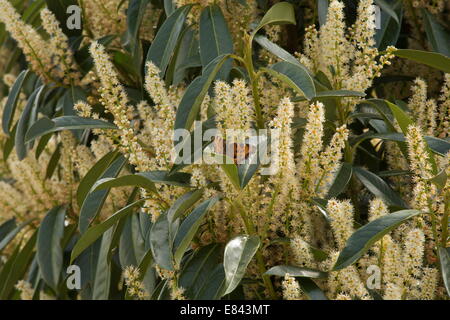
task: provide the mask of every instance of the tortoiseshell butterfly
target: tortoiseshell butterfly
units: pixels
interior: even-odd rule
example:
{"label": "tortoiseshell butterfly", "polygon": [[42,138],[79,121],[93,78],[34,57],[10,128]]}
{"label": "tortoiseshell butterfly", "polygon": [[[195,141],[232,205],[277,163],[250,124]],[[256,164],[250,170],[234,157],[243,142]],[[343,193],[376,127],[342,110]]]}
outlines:
{"label": "tortoiseshell butterfly", "polygon": [[227,155],[227,152],[232,155],[233,160],[236,165],[244,163],[249,157],[249,156],[253,150],[253,148],[250,144],[246,143],[229,143],[221,137],[216,136],[213,141],[214,143],[214,151],[218,154]]}

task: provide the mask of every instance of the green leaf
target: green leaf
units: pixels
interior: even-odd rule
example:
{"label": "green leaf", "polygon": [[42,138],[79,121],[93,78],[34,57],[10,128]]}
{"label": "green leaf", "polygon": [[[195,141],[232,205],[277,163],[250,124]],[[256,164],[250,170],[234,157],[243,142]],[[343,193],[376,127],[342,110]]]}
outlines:
{"label": "green leaf", "polygon": [[142,21],[144,17],[145,12],[146,8],[150,1],[148,0],[130,0],[128,6],[127,11],[127,31],[126,35],[127,35],[125,42],[123,45],[131,48],[129,52],[133,52],[135,48],[139,41],[139,32]]}
{"label": "green leaf", "polygon": [[255,41],[265,49],[279,58],[287,62],[294,64],[300,65],[299,61],[293,56],[288,52],[276,44],[272,42],[264,36],[260,35],[256,35],[254,39]]}
{"label": "green leaf", "polygon": [[[11,219],[4,223],[0,228],[0,251],[4,249],[15,237],[22,229],[36,219],[30,219],[24,222],[17,226],[14,221],[15,220]],[[10,230],[9,229],[14,226],[15,227]]]}
{"label": "green leaf", "polygon": [[284,265],[280,265],[271,268],[267,271],[264,273],[267,275],[273,275],[283,277],[287,274],[289,274],[289,276],[296,277],[319,278],[326,278],[327,274],[328,273],[308,268]]}
{"label": "green leaf", "polygon": [[[395,45],[397,42],[401,31],[401,27],[403,19],[403,6],[399,0],[396,0],[395,4],[392,6],[391,10],[381,10],[381,28],[377,30],[375,36],[376,46],[379,51],[386,50],[387,47],[391,45]],[[388,13],[391,13],[394,12],[394,15]]]}
{"label": "green leaf", "polygon": [[167,171],[150,171],[146,172],[139,173],[143,176],[157,184],[165,184],[175,186],[186,187],[190,187],[190,182],[191,174],[182,172],[177,172],[171,173]]}
{"label": "green leaf", "polygon": [[[36,242],[36,238],[37,232],[34,232],[33,234],[27,242],[23,247],[22,250],[15,255],[13,254],[8,261],[4,266],[3,264],[0,275],[0,300],[6,300],[11,299],[11,296],[14,291],[14,288],[18,281],[24,278],[30,264],[34,256],[34,250]],[[18,244],[16,251],[20,249],[22,245]],[[7,264],[11,264],[8,267]]]}
{"label": "green leaf", "polygon": [[422,213],[421,211],[415,210],[402,210],[381,217],[365,225],[352,234],[348,240],[345,247],[340,254],[334,267],[333,268],[334,271],[342,269],[354,263],[363,255],[367,252],[371,246],[385,235],[406,221]]}
{"label": "green leaf", "polygon": [[394,19],[394,21],[398,24],[400,24],[399,18],[398,18],[397,14],[390,4],[388,3],[384,0],[374,0],[375,4],[377,5],[385,12]]}
{"label": "green leaf", "polygon": [[317,285],[314,281],[308,278],[298,278],[297,280],[299,283],[302,290],[310,300],[328,300],[323,292]]}
{"label": "green leaf", "polygon": [[220,292],[225,280],[223,266],[219,264],[222,252],[220,244],[211,244],[195,251],[190,259],[186,263],[182,269],[180,274],[179,283],[180,286],[186,289],[186,298],[191,299],[199,300],[206,299],[211,300],[220,299]]}
{"label": "green leaf", "polygon": [[58,206],[49,211],[43,220],[39,229],[37,237],[37,259],[42,277],[48,285],[56,291],[59,283],[63,260],[63,249],[61,246],[61,241],[64,235],[64,225],[66,210],[66,206]]}
{"label": "green leaf", "polygon": [[192,6],[191,4],[180,7],[174,11],[164,22],[160,28],[147,54],[146,61],[151,61],[161,70],[161,77],[164,77],[168,65],[177,45],[188,14]]}
{"label": "green leaf", "polygon": [[96,255],[97,261],[95,268],[95,273],[93,285],[92,296],[92,300],[107,300],[109,297],[110,288],[111,284],[111,262],[107,259],[109,251],[110,245],[112,239],[113,229],[110,229],[102,235],[101,240],[99,252],[97,256]]}
{"label": "green leaf", "polygon": [[[99,214],[108,195],[109,189],[105,190],[101,190],[92,192],[87,195],[83,202],[82,206],[80,210],[79,219],[79,229],[81,233],[84,233],[95,218]],[[101,178],[106,178],[115,177],[119,174],[126,162],[126,158],[123,156],[121,156],[114,160],[114,161],[106,171],[102,174]]]}
{"label": "green leaf", "polygon": [[219,56],[209,63],[204,69],[202,75],[196,78],[187,88],[182,98],[177,110],[174,129],[184,129],[189,130],[200,111],[200,108],[204,98],[211,84],[224,63],[231,57],[228,54]]}
{"label": "green leaf", "polygon": [[317,3],[317,10],[320,27],[326,23],[328,10],[329,2],[328,0],[318,0]]}
{"label": "green leaf", "polygon": [[238,286],[246,271],[248,265],[257,251],[260,245],[260,241],[258,236],[238,236],[228,242],[225,248],[224,255],[225,283],[222,295],[223,296],[230,293]]}
{"label": "green leaf", "polygon": [[353,172],[352,165],[349,163],[343,163],[336,176],[333,183],[330,187],[327,196],[328,200],[329,199],[336,197],[344,191],[352,176]]}
{"label": "green leaf", "polygon": [[62,131],[62,130],[85,129],[118,129],[115,125],[105,121],[89,118],[85,118],[77,116],[64,116],[56,118],[50,119],[46,117],[41,118],[30,127],[27,132],[25,136],[25,142],[29,142],[37,138],[52,132]]}
{"label": "green leaf", "polygon": [[444,26],[440,24],[432,14],[427,11],[429,10],[422,9],[422,15],[427,36],[428,40],[432,47],[434,51],[443,55],[450,57],[450,35]]}
{"label": "green leaf", "polygon": [[[200,56],[203,67],[205,67],[212,61],[220,55],[233,53],[233,44],[230,32],[225,19],[219,6],[214,4],[203,9],[200,18],[199,34],[200,36]],[[228,61],[221,69],[219,78],[226,80],[231,69],[231,61]]]}
{"label": "green leaf", "polygon": [[203,188],[195,191],[190,191],[186,193],[177,199],[173,205],[169,208],[167,216],[169,223],[172,223],[183,214],[199,200],[202,196],[204,192]]}
{"label": "green leaf", "polygon": [[25,70],[20,73],[16,80],[14,84],[11,88],[6,102],[3,110],[2,121],[2,127],[3,131],[6,135],[10,135],[10,130],[12,123],[19,98],[22,87],[27,78],[29,77],[30,73],[28,70]]}
{"label": "green leaf", "polygon": [[185,219],[181,225],[175,237],[173,248],[174,248],[174,261],[176,266],[179,266],[184,254],[189,246],[203,220],[202,219],[209,211],[219,200],[219,197],[214,197],[203,202],[190,213]]}
{"label": "green leaf", "polygon": [[262,28],[267,25],[295,24],[296,24],[294,7],[291,3],[285,2],[279,2],[274,5],[269,9],[260,22],[253,32],[253,36]]}
{"label": "green leaf", "polygon": [[116,187],[133,186],[142,188],[152,192],[157,193],[155,185],[152,181],[145,176],[145,173],[139,173],[135,174],[122,176],[115,178],[104,178],[99,180],[92,186],[91,191],[92,192]]}
{"label": "green leaf", "polygon": [[269,68],[260,68],[265,72],[277,78],[289,86],[294,89],[297,94],[305,96],[309,101],[316,96],[316,92],[313,80],[308,71],[302,66],[284,61],[283,62],[279,62],[273,65]]}
{"label": "green leaf", "polygon": [[404,58],[418,62],[429,66],[442,71],[446,73],[450,73],[450,58],[438,53],[423,51],[408,49],[399,49],[394,52],[395,55],[399,57]]}
{"label": "green leaf", "polygon": [[58,144],[55,150],[49,160],[46,171],[45,178],[46,179],[47,179],[51,178],[58,165],[59,161],[61,157],[61,144]]}
{"label": "green leaf", "polygon": [[171,232],[170,234],[171,225],[167,218],[167,212],[162,213],[153,225],[150,234],[150,241],[152,253],[156,263],[162,268],[169,270],[174,270],[173,262],[172,245]]}
{"label": "green leaf", "polygon": [[25,143],[25,134],[29,127],[36,121],[37,115],[37,111],[41,98],[42,94],[45,90],[46,86],[41,86],[36,89],[28,99],[25,107],[21,114],[20,118],[18,122],[16,131],[15,136],[15,146],[18,159],[22,160],[26,157],[28,149],[32,147],[29,143]]}
{"label": "green leaf", "polygon": [[367,93],[357,91],[347,90],[333,90],[331,91],[325,91],[317,92],[315,97],[317,98],[321,98],[340,97],[365,97]]}
{"label": "green leaf", "polygon": [[110,228],[114,225],[120,220],[126,217],[134,211],[135,207],[142,205],[146,199],[142,199],[132,203],[121,209],[100,224],[90,227],[81,237],[72,249],[71,258],[72,263],[81,253],[98,239],[104,233]]}
{"label": "green leaf", "polygon": [[375,174],[360,167],[354,167],[353,170],[354,173],[366,188],[377,197],[382,199],[389,205],[390,205],[402,208],[408,208],[407,204],[401,198],[386,182]]}
{"label": "green leaf", "polygon": [[447,248],[439,247],[438,250],[440,262],[442,278],[448,295],[450,296],[450,248]]}
{"label": "green leaf", "polygon": [[111,151],[104,156],[98,161],[95,164],[86,174],[82,179],[77,190],[76,196],[78,205],[81,207],[86,197],[93,185],[100,177],[111,164],[120,154],[116,151]]}

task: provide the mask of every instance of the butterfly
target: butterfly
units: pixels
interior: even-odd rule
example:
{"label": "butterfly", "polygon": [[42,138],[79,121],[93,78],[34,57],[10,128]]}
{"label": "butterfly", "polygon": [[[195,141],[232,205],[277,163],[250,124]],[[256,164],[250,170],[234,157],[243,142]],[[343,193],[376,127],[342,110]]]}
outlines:
{"label": "butterfly", "polygon": [[214,151],[218,154],[227,155],[231,154],[235,165],[244,163],[248,159],[250,155],[253,150],[253,148],[250,144],[246,143],[229,143],[221,137],[216,136],[213,141],[214,145]]}

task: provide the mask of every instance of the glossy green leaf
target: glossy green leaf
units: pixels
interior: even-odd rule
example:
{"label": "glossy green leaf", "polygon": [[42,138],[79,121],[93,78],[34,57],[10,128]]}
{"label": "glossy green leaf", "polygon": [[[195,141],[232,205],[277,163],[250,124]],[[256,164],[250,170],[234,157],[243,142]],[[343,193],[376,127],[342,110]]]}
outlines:
{"label": "glossy green leaf", "polygon": [[442,278],[448,295],[450,296],[450,248],[447,248],[439,247],[438,250],[440,262]]}
{"label": "glossy green leaf", "polygon": [[4,223],[0,228],[0,251],[4,249],[16,236],[21,230],[33,221],[36,219],[30,219],[18,225],[15,224],[14,220],[11,219]]}
{"label": "glossy green leaf", "polygon": [[319,278],[325,278],[327,275],[327,273],[321,271],[308,268],[284,265],[281,265],[270,268],[265,274],[267,275],[271,275],[283,277],[287,274],[289,274],[289,276],[296,277]]}
{"label": "glossy green leaf", "polygon": [[299,283],[302,290],[310,300],[328,300],[323,292],[314,281],[308,278],[298,278],[297,280]]}
{"label": "glossy green leaf", "polygon": [[392,4],[390,4],[384,0],[374,0],[374,3],[377,5],[385,12],[394,19],[394,21],[398,24],[400,24],[400,21],[397,15],[397,14],[391,5]]}
{"label": "glossy green leaf", "polygon": [[434,51],[443,55],[450,57],[450,34],[443,25],[439,23],[435,17],[426,9],[422,9],[422,15],[426,32],[427,38],[432,47]]}
{"label": "glossy green leaf", "polygon": [[265,49],[279,58],[287,62],[294,64],[299,64],[299,61],[293,56],[288,52],[276,44],[272,42],[264,36],[260,35],[256,35],[254,38],[255,41]]}
{"label": "glossy green leaf", "polygon": [[27,78],[29,77],[30,73],[28,70],[23,70],[19,75],[16,80],[14,84],[11,88],[6,102],[3,110],[2,119],[2,128],[4,133],[8,135],[10,134],[10,130],[16,109],[22,87]]}
{"label": "glossy green leaf", "polygon": [[357,261],[373,244],[385,235],[406,221],[422,213],[421,211],[415,210],[402,210],[381,217],[375,220],[370,222],[357,230],[351,236],[347,241],[345,248],[341,252],[332,270],[341,270]]}
{"label": "glossy green leaf", "polygon": [[99,238],[110,228],[120,220],[126,217],[136,210],[135,208],[141,205],[145,202],[145,198],[132,203],[121,209],[100,224],[90,227],[81,237],[76,243],[72,250],[71,257],[71,263],[87,248]]}
{"label": "glossy green leaf", "polygon": [[293,24],[296,24],[294,7],[291,3],[285,2],[279,2],[274,5],[269,9],[253,32],[255,34],[262,28],[267,25]]}
{"label": "glossy green leaf", "polygon": [[25,136],[25,141],[29,142],[37,138],[52,132],[62,131],[62,130],[85,129],[118,129],[115,125],[106,121],[89,118],[85,118],[77,116],[64,116],[56,118],[50,119],[46,117],[41,118],[30,127],[27,132]]}
{"label": "glossy green leaf", "polygon": [[93,284],[92,297],[93,300],[107,300],[109,297],[110,288],[111,284],[111,262],[107,258],[110,245],[112,239],[113,229],[109,229],[102,235],[101,239],[99,252],[97,256],[96,255],[97,261],[95,268],[95,275]]}
{"label": "glossy green leaf", "polygon": [[354,167],[353,170],[354,173],[366,188],[377,197],[382,199],[389,205],[390,205],[402,208],[407,208],[408,206],[398,194],[382,179],[375,174],[371,172],[360,167]]}
{"label": "glossy green leaf", "polygon": [[229,55],[221,55],[216,58],[205,67],[201,76],[197,77],[187,88],[182,98],[177,110],[174,129],[190,129],[198,114],[199,114],[201,105],[205,96],[206,95],[211,84],[215,79],[218,72],[226,61],[229,59]]}
{"label": "glossy green leaf", "polygon": [[343,163],[341,167],[337,173],[335,178],[333,182],[328,191],[327,198],[330,199],[336,197],[344,191],[352,176],[353,172],[352,165],[349,163]]}
{"label": "glossy green leaf", "polygon": [[183,214],[191,207],[201,198],[204,193],[203,188],[198,190],[190,191],[184,194],[176,200],[174,204],[169,208],[167,216],[168,216],[168,220],[171,224],[173,222]]}
{"label": "glossy green leaf", "polygon": [[[84,200],[80,210],[79,219],[79,229],[81,233],[84,233],[95,218],[98,216],[109,193],[109,189],[103,190],[94,191],[88,194]],[[126,158],[123,156],[121,156],[114,160],[114,161],[102,175],[101,178],[110,178],[115,177],[119,174],[126,162]]]}
{"label": "glossy green leaf", "polygon": [[92,186],[91,191],[92,192],[111,188],[129,186],[133,186],[142,188],[155,193],[157,192],[155,185],[152,181],[145,176],[145,173],[137,173],[137,174],[121,176],[116,178],[103,178],[99,180]]}
{"label": "glossy green leaf", "polygon": [[100,177],[111,164],[120,154],[116,151],[111,151],[105,155],[98,161],[95,164],[86,174],[82,179],[78,187],[76,196],[78,205],[81,207],[87,195],[91,189],[93,184],[97,181]]}
{"label": "glossy green leaf", "polygon": [[170,230],[170,224],[167,218],[167,211],[161,214],[153,225],[150,234],[150,241],[152,253],[156,263],[162,268],[169,270],[174,270],[173,261],[172,245],[173,246]]}
{"label": "glossy green leaf", "polygon": [[56,290],[58,286],[63,263],[63,249],[60,244],[64,234],[64,225],[66,210],[66,206],[58,206],[49,211],[41,223],[37,237],[37,257],[40,270],[42,277],[49,286]]}
{"label": "glossy green leaf", "polygon": [[395,55],[399,57],[404,58],[418,62],[429,66],[442,71],[446,73],[450,73],[450,58],[443,55],[439,53],[423,51],[410,49],[399,49],[394,52]]}
{"label": "glossy green leaf", "polygon": [[260,68],[264,71],[270,75],[275,77],[285,83],[290,87],[298,94],[303,96],[307,99],[310,100],[316,96],[316,91],[313,80],[308,71],[302,66],[284,61],[283,62],[279,62],[273,65],[269,68]]}
{"label": "glossy green leaf", "polygon": [[185,5],[174,11],[165,21],[160,28],[148,52],[146,60],[154,63],[161,71],[161,77],[164,77],[167,67],[174,52],[188,14],[192,6],[193,5]]}
{"label": "glossy green leaf", "polygon": [[219,201],[219,197],[214,197],[207,200],[198,205],[184,220],[175,236],[173,248],[174,248],[174,261],[176,266],[179,266],[184,254],[188,248],[198,229],[203,221],[203,218],[215,204]]}
{"label": "glossy green leaf", "polygon": [[[233,44],[230,32],[228,28],[227,23],[219,6],[214,4],[203,9],[200,18],[199,34],[200,36],[200,56],[203,67],[205,67],[212,61],[220,55],[233,53]],[[222,67],[219,73],[219,78],[221,79],[226,80],[231,69],[231,61],[227,61]]]}
{"label": "glossy green leaf", "polygon": [[225,248],[224,255],[225,284],[222,296],[231,293],[240,283],[246,271],[248,265],[257,251],[260,245],[259,237],[255,236],[238,236],[228,242]]}

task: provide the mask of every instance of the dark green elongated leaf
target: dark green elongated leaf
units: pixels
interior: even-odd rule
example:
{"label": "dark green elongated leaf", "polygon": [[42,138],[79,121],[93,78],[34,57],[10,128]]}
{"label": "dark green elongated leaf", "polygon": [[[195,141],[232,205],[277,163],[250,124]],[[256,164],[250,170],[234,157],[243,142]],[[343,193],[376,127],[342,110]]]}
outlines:
{"label": "dark green elongated leaf", "polygon": [[384,0],[374,0],[375,4],[376,4],[385,12],[392,17],[397,24],[400,24],[400,21],[397,15],[397,14],[390,4],[388,3]]}
{"label": "dark green elongated leaf", "polygon": [[439,247],[439,256],[441,268],[441,272],[444,284],[448,295],[450,296],[450,248],[447,248]]}
{"label": "dark green elongated leaf", "polygon": [[116,178],[104,178],[97,181],[91,188],[91,192],[117,187],[131,186],[140,187],[149,191],[157,193],[157,191],[154,183],[150,180],[142,173],[138,173],[136,174],[123,176]]}
{"label": "dark green elongated leaf", "polygon": [[256,35],[254,39],[256,42],[271,53],[283,60],[287,62],[289,62],[293,64],[299,64],[298,60],[288,52],[276,44],[272,42],[264,36],[260,35]]}
{"label": "dark green elongated leaf", "polygon": [[176,85],[180,83],[185,77],[188,69],[202,66],[199,50],[199,42],[193,27],[189,27],[184,33],[178,52],[177,58],[175,64],[175,69],[173,77],[173,84]]}
{"label": "dark green elongated leaf", "polygon": [[130,204],[115,213],[106,220],[99,224],[91,227],[84,233],[72,249],[71,258],[72,263],[82,252],[99,238],[104,233],[116,223],[120,220],[126,217],[133,212],[136,207],[144,203],[146,199],[141,199]]}
{"label": "dark green elongated leaf", "polygon": [[316,96],[316,92],[313,79],[312,78],[306,69],[302,66],[284,61],[283,62],[279,62],[273,65],[269,68],[262,68],[260,69],[275,77],[279,79],[295,90],[296,93],[306,97],[309,101]]}
{"label": "dark green elongated leaf", "polygon": [[164,184],[183,187],[189,187],[191,175],[189,173],[177,172],[171,173],[167,171],[150,171],[146,172],[139,173],[145,177],[149,180],[159,184]]}
{"label": "dark green elongated leaf", "polygon": [[116,151],[111,151],[104,156],[98,161],[96,163],[87,173],[82,179],[77,190],[76,196],[78,205],[81,207],[86,197],[93,185],[105,171],[110,165],[120,154]]}
{"label": "dark green elongated leaf", "polygon": [[16,122],[11,132],[10,131],[10,135],[5,142],[3,148],[3,160],[6,161],[9,157],[11,153],[14,148],[15,140],[15,135],[18,123]]}
{"label": "dark green elongated leaf", "polygon": [[84,129],[118,129],[114,124],[100,120],[89,118],[85,118],[77,116],[63,116],[57,118],[51,119],[44,117],[40,119],[29,128],[25,136],[25,142],[29,142],[48,133],[55,132],[63,130]]}
{"label": "dark green elongated leaf", "polygon": [[41,274],[46,283],[55,290],[57,290],[63,263],[63,249],[61,246],[61,241],[64,235],[64,223],[66,211],[66,206],[58,206],[49,211],[41,224],[37,237],[37,254],[38,262]]}
{"label": "dark green elongated leaf", "polygon": [[[15,218],[12,218],[0,225],[0,241],[4,241],[3,240],[10,232],[14,230],[17,226]],[[0,251],[2,249],[1,245],[0,247]]]}
{"label": "dark green elongated leaf", "polygon": [[[100,212],[107,197],[109,192],[109,189],[105,190],[100,190],[89,193],[84,200],[84,201],[80,210],[79,221],[79,229],[81,233],[85,232],[91,223]],[[102,175],[101,178],[106,178],[115,177],[119,174],[126,162],[126,158],[123,156],[121,156],[116,159]]]}
{"label": "dark green elongated leaf", "polygon": [[169,223],[172,223],[184,213],[202,197],[204,190],[199,188],[198,190],[190,191],[186,193],[176,200],[174,204],[170,207],[167,214]]}
{"label": "dark green elongated leaf", "polygon": [[[181,271],[179,281],[180,286],[186,289],[186,297],[190,299],[199,299],[204,286],[211,286],[211,282],[212,274],[217,265],[220,260],[221,254],[221,249],[219,244],[212,244],[196,250],[190,259],[186,263]],[[209,296],[210,299],[216,299],[220,298],[220,294],[215,293]],[[222,281],[224,280],[224,275]]]}
{"label": "dark green elongated leaf", "polygon": [[27,78],[29,77],[30,73],[28,70],[23,70],[19,75],[16,80],[14,84],[11,88],[5,105],[2,117],[2,128],[4,133],[8,135],[10,134],[10,130],[14,116],[17,104],[22,87]]}
{"label": "dark green elongated leaf", "polygon": [[208,273],[209,277],[203,284],[194,297],[195,300],[219,300],[221,297],[221,293],[225,284],[225,273],[224,268],[222,264],[218,264],[212,272]]}
{"label": "dark green elongated leaf", "polygon": [[450,35],[444,26],[440,24],[432,14],[425,9],[422,9],[422,15],[428,40],[432,47],[435,52],[440,53],[450,58]]}
{"label": "dark green elongated leaf", "polygon": [[274,5],[269,9],[260,22],[253,32],[253,35],[264,26],[269,25],[292,24],[296,24],[295,18],[295,14],[294,9],[292,4],[287,2],[279,2]]}
{"label": "dark green elongated leaf", "polygon": [[446,73],[450,73],[450,58],[438,53],[424,51],[409,49],[399,49],[394,52],[395,55],[399,57],[404,58],[418,62],[429,66],[442,71]]}
{"label": "dark green elongated leaf", "polygon": [[56,169],[60,159],[61,155],[61,144],[58,144],[49,161],[47,166],[45,178],[47,179],[51,178],[53,174]]}
{"label": "dark green elongated leaf", "polygon": [[110,288],[111,284],[111,262],[107,258],[109,252],[110,244],[112,239],[113,229],[109,229],[102,235],[101,240],[99,252],[97,257],[93,287],[92,298],[94,300],[107,300],[109,297]]}
{"label": "dark green elongated leaf", "polygon": [[175,6],[173,2],[173,0],[164,0],[164,10],[166,14],[167,18],[168,17],[175,11]]}
{"label": "dark green elongated leaf", "polygon": [[170,231],[170,224],[167,218],[167,213],[165,212],[159,216],[157,220],[153,225],[150,234],[150,241],[152,253],[156,263],[161,267],[168,270],[174,270],[173,262],[172,245],[172,241]]}
{"label": "dark green elongated leaf", "polygon": [[23,160],[26,156],[28,149],[31,145],[25,143],[25,134],[28,129],[36,120],[37,114],[37,110],[42,94],[45,90],[45,86],[41,86],[34,91],[32,95],[28,98],[27,103],[24,109],[18,122],[16,131],[15,136],[15,145],[17,156],[19,160]]}
{"label": "dark green elongated leaf", "polygon": [[204,69],[202,75],[196,78],[187,88],[184,94],[177,110],[174,129],[185,129],[189,130],[200,111],[200,107],[207,92],[211,84],[224,63],[229,59],[229,54],[219,56],[209,63]]}
{"label": "dark green elongated leaf", "polygon": [[138,36],[140,27],[145,13],[146,7],[150,1],[148,0],[130,0],[128,5],[127,12],[127,36],[124,44],[123,45],[131,48],[130,50],[132,53],[139,40]]}
{"label": "dark green elongated leaf", "polygon": [[337,173],[336,177],[333,183],[329,189],[327,196],[328,199],[336,197],[345,190],[346,187],[352,176],[353,172],[352,165],[349,163],[343,163],[341,167]]}
{"label": "dark green elongated leaf", "polygon": [[[233,53],[233,44],[230,32],[225,19],[219,6],[214,4],[203,9],[200,18],[199,35],[200,33],[200,56],[203,67],[205,67],[218,56],[225,54],[229,54]],[[226,80],[231,69],[231,61],[227,61],[221,69],[219,73],[219,78],[221,79]]]}
{"label": "dark green elongated leaf", "polygon": [[396,1],[392,8],[398,19],[398,21],[387,11],[381,10],[381,28],[376,31],[375,37],[376,45],[379,50],[385,50],[388,46],[396,44],[400,34],[404,11],[400,1]]}
{"label": "dark green elongated leaf", "polygon": [[316,98],[320,98],[337,97],[364,97],[367,95],[363,92],[348,90],[333,90],[331,91],[325,91],[317,92],[316,94]]}
{"label": "dark green elongated leaf", "polygon": [[119,255],[120,263],[123,268],[130,265],[138,266],[141,260],[145,253],[145,245],[143,237],[140,229],[139,218],[138,214],[134,214],[126,218],[126,220],[121,234],[119,250]]}
{"label": "dark green elongated leaf", "polygon": [[13,238],[26,226],[30,223],[36,219],[31,219],[24,222],[17,226],[13,226],[15,227],[7,233],[6,232],[12,225],[11,223],[7,224],[7,222],[3,225],[5,225],[4,230],[2,227],[2,234],[0,234],[1,238],[0,239],[0,251],[4,249]]}
{"label": "dark green elongated leaf", "polygon": [[176,266],[179,266],[184,254],[188,248],[200,225],[202,223],[202,219],[215,204],[219,201],[219,197],[214,197],[203,202],[190,213],[183,222],[180,227],[175,237],[173,248],[174,248],[174,261]]}
{"label": "dark green elongated leaf", "polygon": [[340,270],[354,263],[377,241],[404,222],[422,213],[421,211],[415,210],[402,210],[381,217],[365,225],[352,234],[348,240],[345,247],[340,254],[334,267],[333,270]]}
{"label": "dark green elongated leaf", "polygon": [[164,77],[167,68],[180,36],[187,16],[192,6],[191,4],[180,7],[176,10],[168,17],[160,28],[147,54],[146,61],[151,61],[161,70],[161,77]]}
{"label": "dark green elongated leaf", "polygon": [[324,278],[328,275],[326,274],[328,273],[308,268],[304,268],[300,267],[284,265],[281,265],[270,268],[265,274],[268,275],[273,275],[283,277],[287,274],[288,274],[293,277],[297,277],[318,278]]}
{"label": "dark green elongated leaf", "polygon": [[148,250],[143,257],[138,267],[140,271],[140,278],[139,280],[143,282],[145,288],[151,297],[152,296],[155,290],[156,286],[156,275],[155,268],[153,268],[154,261],[151,250]]}
{"label": "dark green elongated leaf", "polygon": [[248,265],[258,249],[260,245],[260,239],[256,236],[238,236],[227,243],[224,254],[225,284],[222,296],[230,293],[238,286],[246,271]]}
{"label": "dark green elongated leaf", "polygon": [[[19,280],[23,279],[27,270],[29,265],[34,257],[34,248],[35,248],[37,232],[34,232],[30,238],[20,252],[18,252],[16,256],[12,257],[11,256],[12,262],[11,268],[4,268],[7,266],[3,266],[2,274],[0,274],[0,299],[5,300],[10,299],[13,292],[15,286]],[[8,272],[3,275],[3,272],[7,270]],[[20,245],[16,248],[20,249]]]}
{"label": "dark green elongated leaf", "polygon": [[52,134],[50,133],[48,134],[41,137],[43,138],[40,139],[38,144],[36,148],[35,157],[38,160],[40,156],[45,149],[52,136]]}
{"label": "dark green elongated leaf", "polygon": [[385,201],[389,205],[390,205],[402,208],[408,208],[407,204],[401,198],[386,182],[375,174],[360,167],[354,167],[353,170],[354,173],[367,189],[371,192],[377,197],[379,197]]}
{"label": "dark green elongated leaf", "polygon": [[298,278],[297,280],[299,283],[302,290],[307,296],[310,300],[328,300],[323,292],[317,285],[314,281],[308,278]]}

